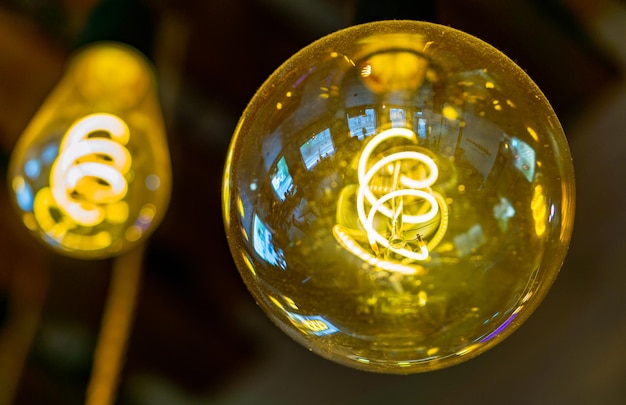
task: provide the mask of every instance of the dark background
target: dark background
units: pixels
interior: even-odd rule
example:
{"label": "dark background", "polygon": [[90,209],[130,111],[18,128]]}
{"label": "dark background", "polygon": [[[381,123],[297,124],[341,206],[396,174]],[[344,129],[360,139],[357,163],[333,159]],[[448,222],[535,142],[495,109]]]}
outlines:
{"label": "dark background", "polygon": [[[0,0],[0,154],[2,158],[0,193],[0,404],[81,404],[84,400],[111,275],[111,261],[82,262],[54,256],[28,236],[9,205],[5,173],[8,156],[18,137],[61,76],[75,46],[107,35],[140,47],[153,59],[158,75],[174,170],[173,202],[163,223],[147,244],[140,295],[118,394],[118,403],[131,405],[244,404],[412,404],[416,403],[611,404],[626,403],[626,82],[626,2],[615,0],[444,0],[436,2],[389,0],[149,0],[135,8],[136,1],[118,0],[103,8],[98,0]],[[460,28],[500,48],[530,74],[553,104],[569,138],[577,174],[577,217],[571,248],[559,278],[542,305],[523,327],[494,349],[466,363],[436,372],[406,376],[377,375],[349,369],[319,358],[283,335],[257,308],[243,286],[226,245],[221,216],[220,183],[226,148],[239,116],[264,79],[293,53],[321,36],[355,23],[386,18],[424,19]]]}

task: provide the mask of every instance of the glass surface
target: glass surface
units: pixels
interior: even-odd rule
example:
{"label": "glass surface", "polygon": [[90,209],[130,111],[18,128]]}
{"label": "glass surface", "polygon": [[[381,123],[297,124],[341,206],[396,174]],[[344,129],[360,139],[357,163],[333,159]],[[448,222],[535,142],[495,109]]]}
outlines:
{"label": "glass surface", "polygon": [[308,46],[288,60],[259,89],[242,116],[231,143],[224,175],[223,208],[227,237],[242,278],[261,308],[289,336],[322,356],[353,367],[377,372],[408,373],[437,369],[466,360],[493,346],[517,328],[539,304],[557,275],[569,244],[574,215],[574,174],[568,146],[557,117],[539,89],[519,67],[490,45],[457,30],[427,23],[396,21],[371,23],[339,31]]}
{"label": "glass surface", "polygon": [[36,114],[17,143],[11,158],[9,181],[15,205],[23,222],[32,233],[57,252],[77,258],[103,258],[122,253],[138,243],[156,227],[166,210],[170,195],[171,173],[168,148],[153,73],[147,60],[134,49],[113,43],[101,43],[85,48],[73,58],[64,76]]}

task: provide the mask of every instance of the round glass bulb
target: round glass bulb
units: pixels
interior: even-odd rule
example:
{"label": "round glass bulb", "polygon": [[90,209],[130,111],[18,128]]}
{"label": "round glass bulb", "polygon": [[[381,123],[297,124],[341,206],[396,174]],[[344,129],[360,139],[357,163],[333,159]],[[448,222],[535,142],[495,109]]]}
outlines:
{"label": "round glass bulb", "polygon": [[388,21],[350,27],[314,42],[286,61],[258,90],[243,114],[230,145],[223,182],[223,211],[227,236],[234,259],[246,285],[262,309],[287,334],[311,350],[331,360],[360,369],[390,373],[413,373],[441,368],[469,359],[497,344],[519,326],[540,303],[560,270],[570,239],[574,214],[574,173],[567,142],[558,119],[543,94],[520,67],[490,45],[463,32],[440,25],[411,21]]}
{"label": "round glass bulb", "polygon": [[171,172],[168,147],[157,92],[156,81],[150,64],[137,50],[120,44],[104,42],[91,45],[81,50],[72,59],[65,74],[24,131],[11,156],[9,179],[14,204],[23,222],[31,233],[57,252],[68,256],[87,259],[104,258],[121,254],[144,240],[156,227],[166,211],[170,196]]}

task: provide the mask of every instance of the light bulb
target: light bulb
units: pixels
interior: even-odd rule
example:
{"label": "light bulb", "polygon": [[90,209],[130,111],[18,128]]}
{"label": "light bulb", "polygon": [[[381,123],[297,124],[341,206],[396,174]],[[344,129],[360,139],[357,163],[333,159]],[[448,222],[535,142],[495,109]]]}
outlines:
{"label": "light bulb", "polygon": [[12,153],[9,176],[14,202],[23,222],[30,231],[57,252],[76,258],[104,258],[121,254],[142,241],[158,224],[167,208],[171,185],[171,168],[162,115],[159,105],[155,78],[150,64],[137,50],[121,44],[104,42],[87,46],[73,57],[65,74],[24,131]]}
{"label": "light bulb", "polygon": [[389,21],[354,26],[322,38],[291,57],[259,89],[244,112],[233,137],[228,154],[223,183],[223,211],[227,236],[239,272],[258,304],[283,331],[314,352],[345,365],[376,372],[413,373],[450,366],[473,357],[495,345],[517,328],[539,304],[560,270],[572,233],[574,209],[574,173],[567,142],[557,117],[541,91],[516,64],[485,42],[449,27],[414,21]]}

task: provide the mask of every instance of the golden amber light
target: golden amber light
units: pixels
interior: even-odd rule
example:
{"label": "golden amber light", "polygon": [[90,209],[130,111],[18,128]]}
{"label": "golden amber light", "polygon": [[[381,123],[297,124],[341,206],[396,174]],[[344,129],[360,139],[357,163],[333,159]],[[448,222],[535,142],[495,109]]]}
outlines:
{"label": "golden amber light", "polygon": [[59,253],[78,258],[103,258],[118,255],[130,249],[157,226],[166,211],[170,196],[171,172],[168,148],[157,94],[156,81],[150,64],[140,53],[129,47],[115,43],[98,43],[84,48],[73,57],[64,76],[36,114],[17,143],[11,158],[9,178],[15,205],[25,225],[45,243]]}
{"label": "golden amber light", "polygon": [[235,263],[252,296],[276,325],[302,345],[331,360],[363,370],[404,374],[444,368],[471,358],[494,346],[518,328],[542,301],[561,268],[574,224],[574,172],[567,142],[557,116],[542,93],[522,69],[497,50],[477,38],[448,27],[413,21],[386,21],[351,27],[316,41],[290,58],[262,85],[245,110],[230,145],[223,181],[223,209],[225,228]]}

